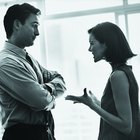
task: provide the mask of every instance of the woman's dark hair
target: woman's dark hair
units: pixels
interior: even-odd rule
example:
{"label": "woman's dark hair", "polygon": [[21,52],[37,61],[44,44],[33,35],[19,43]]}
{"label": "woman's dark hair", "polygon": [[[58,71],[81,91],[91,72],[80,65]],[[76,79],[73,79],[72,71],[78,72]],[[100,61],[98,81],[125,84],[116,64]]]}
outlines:
{"label": "woman's dark hair", "polygon": [[20,5],[18,4],[16,4],[8,8],[8,9],[4,17],[4,26],[6,33],[7,38],[10,38],[11,34],[12,36],[13,28],[13,24],[15,20],[19,20],[22,24],[24,24],[26,19],[28,18],[30,14],[40,15],[41,13],[41,11],[33,6],[27,3],[24,3]]}
{"label": "woman's dark hair", "polygon": [[133,52],[131,50],[127,40],[124,34],[118,26],[112,23],[108,22],[104,22],[99,24],[98,24],[92,28],[88,30],[88,33],[94,35],[94,36],[100,43],[104,43],[107,47],[105,59],[109,62],[113,64],[120,63],[124,63],[130,58],[134,56],[136,56],[136,54],[133,54]]}

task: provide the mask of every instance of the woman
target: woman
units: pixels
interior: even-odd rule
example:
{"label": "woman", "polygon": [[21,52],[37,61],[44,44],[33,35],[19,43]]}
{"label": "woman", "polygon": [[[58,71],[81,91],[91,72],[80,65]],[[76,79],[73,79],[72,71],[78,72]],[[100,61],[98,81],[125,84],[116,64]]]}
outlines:
{"label": "woman", "polygon": [[91,91],[87,91],[85,87],[83,96],[77,96],[69,95],[65,98],[68,100],[74,101],[74,103],[82,103],[88,106],[98,114],[101,116],[100,125],[100,129],[99,133],[98,140],[136,140],[137,137],[138,123],[139,104],[138,99],[138,86],[134,75],[132,71],[132,67],[127,64],[127,60],[135,56],[131,50],[127,41],[123,33],[120,28],[116,25],[112,23],[108,22],[103,23],[99,24],[92,28],[88,30],[89,36],[89,41],[90,45],[89,50],[94,56],[94,61],[97,62],[103,59],[107,61],[112,67],[112,71],[109,78],[104,91],[101,101],[98,100]]}

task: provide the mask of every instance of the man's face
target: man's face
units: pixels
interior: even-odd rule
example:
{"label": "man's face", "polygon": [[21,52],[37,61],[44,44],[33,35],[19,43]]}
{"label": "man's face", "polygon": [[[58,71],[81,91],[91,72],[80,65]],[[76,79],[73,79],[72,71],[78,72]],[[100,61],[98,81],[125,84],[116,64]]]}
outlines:
{"label": "man's face", "polygon": [[24,24],[22,25],[21,26],[17,34],[17,38],[19,39],[17,39],[19,47],[25,47],[33,45],[34,41],[36,37],[37,36],[39,35],[38,24],[39,26],[38,16],[37,16],[33,14],[31,14],[26,20]]}

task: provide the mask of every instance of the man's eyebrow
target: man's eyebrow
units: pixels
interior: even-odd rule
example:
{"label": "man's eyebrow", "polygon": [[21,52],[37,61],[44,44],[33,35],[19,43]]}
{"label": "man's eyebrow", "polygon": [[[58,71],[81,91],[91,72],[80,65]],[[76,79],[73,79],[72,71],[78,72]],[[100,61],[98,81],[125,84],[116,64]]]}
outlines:
{"label": "man's eyebrow", "polygon": [[31,23],[34,24],[40,25],[40,23],[36,21],[35,21]]}

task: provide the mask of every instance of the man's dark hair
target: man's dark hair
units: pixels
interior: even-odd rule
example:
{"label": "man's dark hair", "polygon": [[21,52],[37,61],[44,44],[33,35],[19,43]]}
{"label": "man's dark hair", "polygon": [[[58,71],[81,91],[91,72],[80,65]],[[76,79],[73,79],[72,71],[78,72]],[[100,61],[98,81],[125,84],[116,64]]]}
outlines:
{"label": "man's dark hair", "polygon": [[28,18],[30,14],[40,15],[41,13],[41,11],[33,6],[27,3],[24,3],[20,5],[18,4],[16,4],[8,8],[8,9],[4,17],[4,26],[6,33],[7,38],[10,38],[11,34],[12,36],[13,30],[13,24],[15,20],[19,20],[22,24],[24,24],[26,19]]}

